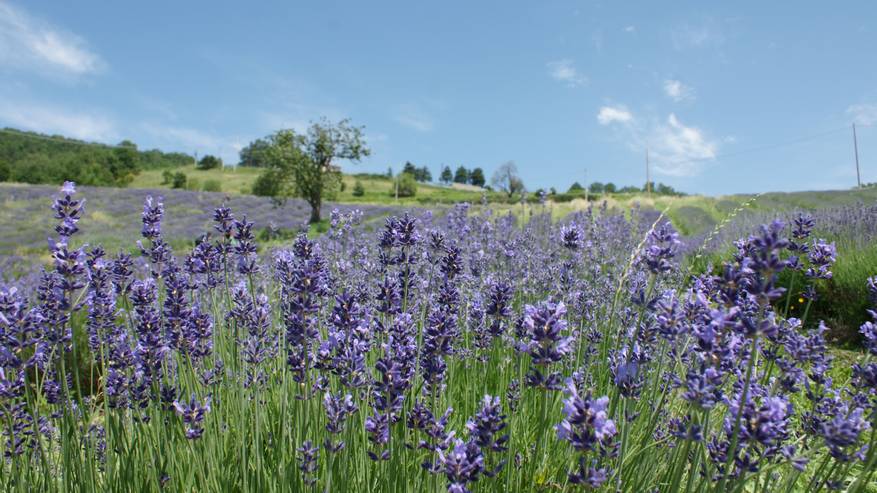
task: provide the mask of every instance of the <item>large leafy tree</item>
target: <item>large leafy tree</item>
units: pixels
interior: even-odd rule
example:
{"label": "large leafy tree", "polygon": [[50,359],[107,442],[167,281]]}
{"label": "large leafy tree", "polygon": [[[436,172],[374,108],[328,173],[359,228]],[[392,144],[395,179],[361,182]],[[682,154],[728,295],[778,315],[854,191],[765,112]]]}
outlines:
{"label": "large leafy tree", "polygon": [[321,216],[320,211],[324,200],[332,200],[340,189],[342,174],[335,161],[343,159],[357,161],[370,154],[363,136],[363,127],[352,126],[347,118],[336,123],[324,119],[311,125],[305,134],[300,134],[292,130],[280,130],[268,138],[270,145],[265,154],[268,167],[259,178],[254,188],[261,187],[265,195],[270,195],[280,204],[290,197],[299,197],[307,201],[311,208],[310,223],[320,222]]}
{"label": "large leafy tree", "polygon": [[464,184],[468,183],[469,179],[469,171],[463,166],[459,166],[456,170],[454,176],[454,183]]}

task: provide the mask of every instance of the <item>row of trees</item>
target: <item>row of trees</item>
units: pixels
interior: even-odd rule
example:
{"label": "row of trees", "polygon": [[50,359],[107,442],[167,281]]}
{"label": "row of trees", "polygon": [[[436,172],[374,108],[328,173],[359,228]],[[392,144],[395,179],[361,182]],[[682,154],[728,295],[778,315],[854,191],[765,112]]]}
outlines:
{"label": "row of trees", "polygon": [[473,168],[471,171],[463,166],[456,167],[456,171],[452,172],[450,166],[443,166],[440,176],[440,182],[447,185],[453,183],[464,184],[468,184],[480,187],[484,187],[486,182],[483,170],[479,167]]}
{"label": "row of trees", "polygon": [[85,185],[126,186],[140,170],[165,167],[177,167],[192,163],[193,157],[180,153],[167,153],[157,150],[140,151],[133,142],[126,140],[114,146],[86,142],[78,140],[6,128],[0,131],[0,181],[11,181],[38,184],[57,184],[67,180]]}
{"label": "row of trees", "polygon": [[[671,186],[661,183],[649,182],[641,187],[631,186],[626,186],[619,188],[613,183],[592,182],[588,187],[588,191],[595,194],[604,193],[636,193],[650,191],[659,195],[673,195],[677,196],[684,195],[684,193],[677,191]],[[584,192],[585,188],[576,181],[570,187],[568,193],[579,193]]]}

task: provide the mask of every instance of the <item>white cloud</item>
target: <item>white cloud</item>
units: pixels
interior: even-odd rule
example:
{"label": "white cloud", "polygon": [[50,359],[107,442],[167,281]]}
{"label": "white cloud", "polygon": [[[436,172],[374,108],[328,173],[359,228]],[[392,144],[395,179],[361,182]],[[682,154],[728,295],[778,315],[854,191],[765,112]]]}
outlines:
{"label": "white cloud", "polygon": [[669,79],[664,81],[663,88],[666,95],[674,101],[677,102],[694,99],[694,92],[692,88],[682,83],[681,81]]}
{"label": "white cloud", "polygon": [[633,33],[636,31],[636,27],[633,25],[629,25],[625,27],[624,26],[624,31],[628,33]]}
{"label": "white cloud", "polygon": [[393,117],[395,121],[405,126],[420,132],[429,132],[433,130],[434,126],[433,118],[424,111],[419,105],[411,104],[400,105]]}
{"label": "white cloud", "polygon": [[608,125],[612,123],[629,123],[634,120],[633,115],[623,106],[611,107],[613,106],[605,106],[600,108],[597,117],[598,122],[602,125]]}
{"label": "white cloud", "polygon": [[854,123],[865,125],[870,125],[877,124],[877,104],[871,103],[865,103],[861,104],[857,104],[849,106],[846,111],[846,114],[851,117]]}
{"label": "white cloud", "polygon": [[699,174],[705,162],[715,159],[718,149],[718,142],[710,138],[698,127],[684,125],[673,112],[664,121],[639,119],[623,106],[605,106],[600,109],[597,117],[600,124],[613,126],[620,133],[619,137],[633,150],[640,153],[648,149],[653,167],[657,173],[670,176],[693,176]]}
{"label": "white cloud", "polygon": [[83,140],[107,142],[112,142],[118,137],[118,133],[111,119],[99,113],[72,111],[68,109],[39,104],[13,103],[8,102],[0,102],[0,121],[4,125],[43,133],[56,134]]}
{"label": "white cloud", "polygon": [[0,1],[0,65],[44,71],[50,71],[54,75],[60,73],[77,76],[99,72],[106,65],[99,55],[90,51],[81,37],[54,27],[42,20],[32,17],[25,12]]}
{"label": "white cloud", "polygon": [[649,141],[652,145],[650,151],[654,157],[656,171],[671,176],[692,176],[699,173],[703,163],[716,157],[718,145],[715,141],[708,139],[699,128],[682,124],[672,112],[668,117],[666,124],[658,125],[652,130]]}
{"label": "white cloud", "polygon": [[546,63],[549,71],[549,75],[555,80],[566,83],[570,87],[575,87],[587,84],[588,78],[584,75],[579,73],[575,67],[573,61],[569,59],[562,59]]}

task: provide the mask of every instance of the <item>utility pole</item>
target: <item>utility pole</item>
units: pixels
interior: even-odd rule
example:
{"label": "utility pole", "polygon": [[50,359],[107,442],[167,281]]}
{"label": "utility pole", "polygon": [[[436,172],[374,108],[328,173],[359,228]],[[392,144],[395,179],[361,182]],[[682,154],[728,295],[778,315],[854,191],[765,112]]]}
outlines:
{"label": "utility pole", "polygon": [[854,122],[852,126],[854,145],[855,162],[856,166],[857,177],[857,181],[858,189],[862,187],[860,175],[859,160],[858,155],[857,144],[856,127]]}
{"label": "utility pole", "polygon": [[651,195],[651,188],[649,158],[649,150],[647,146],[646,153],[646,186],[647,196],[650,197]]}

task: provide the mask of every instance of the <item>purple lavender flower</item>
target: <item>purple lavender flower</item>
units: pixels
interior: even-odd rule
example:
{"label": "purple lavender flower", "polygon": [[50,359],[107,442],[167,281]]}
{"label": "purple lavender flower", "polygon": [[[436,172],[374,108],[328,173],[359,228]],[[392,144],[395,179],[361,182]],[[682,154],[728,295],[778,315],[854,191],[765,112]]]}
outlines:
{"label": "purple lavender flower", "polygon": [[177,400],[173,400],[173,407],[177,414],[181,416],[186,427],[186,438],[192,440],[200,438],[204,431],[201,424],[207,414],[210,410],[210,397],[207,397],[202,404],[198,402],[194,393],[192,393],[189,403],[182,403]]}
{"label": "purple lavender flower", "polygon": [[814,279],[832,279],[831,267],[836,259],[836,248],[834,243],[828,243],[819,238],[813,245],[808,254],[808,259],[811,265],[804,274],[809,278]]}
{"label": "purple lavender flower", "polygon": [[614,421],[609,418],[608,412],[609,398],[605,396],[593,400],[590,395],[581,398],[572,380],[567,380],[566,385],[566,392],[567,398],[563,401],[565,418],[560,424],[555,426],[559,439],[570,443],[574,449],[580,452],[592,451],[608,446],[617,431]]}
{"label": "purple lavender flower", "polygon": [[319,456],[319,447],[314,445],[310,440],[306,440],[297,450],[300,454],[298,458],[299,462],[299,469],[302,474],[303,481],[307,486],[312,486],[316,483],[318,478],[314,474],[317,469],[317,463]]}
{"label": "purple lavender flower", "polygon": [[664,221],[649,233],[649,244],[643,253],[643,261],[649,270],[655,274],[666,273],[672,269],[672,260],[678,252],[678,249],[681,243],[678,239],[678,234],[669,222]]}
{"label": "purple lavender flower", "polygon": [[447,451],[438,450],[439,459],[438,464],[440,470],[446,477],[448,481],[447,492],[452,493],[469,493],[468,484],[477,481],[480,475],[484,470],[484,460],[482,452],[478,445],[471,441],[464,441],[460,439],[455,439],[451,448]]}
{"label": "purple lavender flower", "polygon": [[553,364],[560,361],[571,349],[572,336],[563,336],[567,326],[565,305],[561,302],[557,303],[546,301],[535,306],[531,305],[525,306],[522,327],[526,339],[518,343],[518,350],[531,356],[533,366],[527,378],[528,385],[543,388],[549,390],[557,390],[560,386],[560,377],[558,373],[543,372]]}
{"label": "purple lavender flower", "polygon": [[482,406],[478,413],[467,421],[466,427],[472,440],[483,450],[488,449],[497,452],[501,452],[507,450],[506,443],[509,438],[508,434],[498,435],[506,428],[505,415],[501,414],[501,406],[499,397],[493,397],[489,395],[485,395],[482,401]]}

